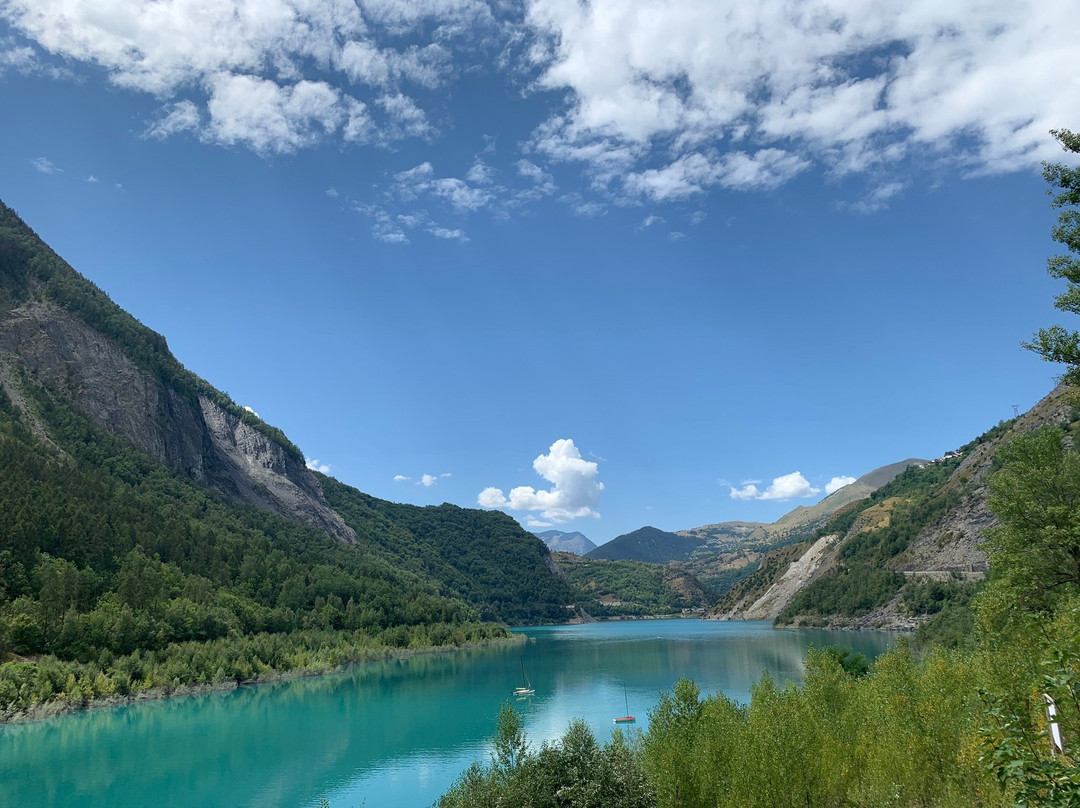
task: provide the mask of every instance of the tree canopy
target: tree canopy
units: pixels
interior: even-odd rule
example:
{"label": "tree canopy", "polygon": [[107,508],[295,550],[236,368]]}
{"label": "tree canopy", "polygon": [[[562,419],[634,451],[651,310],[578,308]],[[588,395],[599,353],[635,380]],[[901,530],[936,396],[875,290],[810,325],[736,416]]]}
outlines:
{"label": "tree canopy", "polygon": [[[1066,246],[1071,254],[1057,255],[1048,259],[1048,271],[1054,277],[1067,280],[1067,289],[1055,298],[1055,307],[1062,311],[1080,314],[1080,167],[1071,167],[1064,163],[1045,163],[1042,175],[1052,187],[1050,192],[1053,196],[1052,206],[1062,209],[1052,233],[1053,239]],[[1066,365],[1065,381],[1071,384],[1080,384],[1080,331],[1070,331],[1058,324],[1039,330],[1024,346],[1040,354],[1045,360]],[[1050,131],[1068,153],[1080,154],[1080,134],[1064,129]]]}

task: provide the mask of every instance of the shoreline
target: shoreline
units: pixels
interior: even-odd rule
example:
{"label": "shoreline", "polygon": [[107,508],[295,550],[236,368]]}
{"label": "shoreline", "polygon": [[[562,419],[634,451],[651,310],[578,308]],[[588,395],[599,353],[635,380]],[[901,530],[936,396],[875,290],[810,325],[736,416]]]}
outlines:
{"label": "shoreline", "polygon": [[0,733],[4,727],[33,723],[64,715],[134,705],[139,703],[182,698],[307,678],[315,678],[338,673],[353,665],[437,654],[451,654],[467,650],[522,644],[527,640],[524,634],[513,634],[508,637],[501,637],[479,642],[471,642],[458,646],[432,646],[420,648],[389,648],[374,656],[357,657],[327,669],[301,669],[286,671],[272,671],[251,679],[239,680],[230,679],[207,683],[197,683],[172,687],[157,687],[125,695],[113,695],[81,701],[55,700],[38,703],[27,708],[0,712]]}

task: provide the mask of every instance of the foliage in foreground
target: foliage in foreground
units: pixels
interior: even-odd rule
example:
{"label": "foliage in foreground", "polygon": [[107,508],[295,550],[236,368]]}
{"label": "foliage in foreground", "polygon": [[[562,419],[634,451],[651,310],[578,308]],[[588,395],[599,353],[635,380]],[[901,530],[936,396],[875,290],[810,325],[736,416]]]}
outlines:
{"label": "foliage in foreground", "polygon": [[495,753],[489,766],[474,764],[438,802],[438,808],[561,808],[566,805],[587,808],[651,808],[656,805],[655,796],[640,761],[640,752],[617,730],[608,744],[600,745],[587,725],[581,720],[574,720],[558,742],[542,744],[536,752],[530,752],[519,715],[508,704],[503,706],[498,722],[498,732],[494,740]]}
{"label": "foliage in foreground", "polygon": [[[991,479],[991,504],[1001,524],[990,533],[991,579],[972,602],[965,586],[955,582],[927,583],[911,597],[940,603],[944,622],[936,636],[949,641],[916,655],[906,642],[878,659],[870,668],[833,647],[809,653],[803,686],[780,686],[765,675],[753,689],[748,706],[719,694],[703,699],[694,683],[683,679],[650,713],[650,730],[627,740],[618,735],[605,753],[619,756],[618,783],[643,782],[635,802],[597,801],[594,795],[612,793],[609,770],[599,764],[579,775],[572,790],[565,787],[567,764],[545,747],[537,754],[529,753],[518,723],[513,767],[498,758],[489,767],[473,766],[439,806],[561,806],[648,805],[660,808],[800,808],[817,806],[943,808],[966,806],[1068,807],[1080,805],[1080,452],[1070,446],[1064,429],[1051,428],[1015,439],[1000,455],[1001,468]],[[1045,708],[1047,696],[1055,702],[1064,749],[1052,750]],[[575,724],[557,747],[572,749],[583,728]],[[954,625],[960,614],[974,623],[969,633]],[[508,723],[504,710],[496,749]]]}

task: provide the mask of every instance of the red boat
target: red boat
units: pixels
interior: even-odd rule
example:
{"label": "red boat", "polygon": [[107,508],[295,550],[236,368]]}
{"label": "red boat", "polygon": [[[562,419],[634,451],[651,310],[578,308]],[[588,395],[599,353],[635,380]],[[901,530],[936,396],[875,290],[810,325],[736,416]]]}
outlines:
{"label": "red boat", "polygon": [[[617,717],[612,720],[616,724],[623,724],[636,723],[636,719],[635,716],[627,714],[622,717]],[[624,704],[629,714],[626,688],[624,684]]]}

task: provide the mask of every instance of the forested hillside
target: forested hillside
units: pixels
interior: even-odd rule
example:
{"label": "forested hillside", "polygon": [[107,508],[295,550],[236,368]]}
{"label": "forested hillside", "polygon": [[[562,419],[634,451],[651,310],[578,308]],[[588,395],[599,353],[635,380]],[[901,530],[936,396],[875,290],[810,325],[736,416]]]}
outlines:
{"label": "forested hillside", "polygon": [[637,561],[660,564],[672,561],[680,561],[688,559],[694,551],[703,545],[702,540],[660,530],[651,526],[646,526],[636,530],[619,536],[589,552],[586,557],[594,559]]}
{"label": "forested hillside", "polygon": [[696,579],[674,564],[665,565],[634,561],[617,561],[583,558],[571,553],[554,553],[553,558],[574,590],[575,601],[582,612],[597,618],[671,615],[686,612],[703,612],[713,599]]}
{"label": "forested hillside", "polygon": [[0,664],[0,717],[50,701],[79,704],[93,698],[326,668],[396,648],[453,645],[507,635],[498,623],[562,621],[572,615],[571,587],[553,570],[545,545],[504,514],[446,506],[422,508],[377,500],[305,468],[302,454],[279,432],[177,363],[162,337],[139,323],[61,260],[9,209],[0,204]]}
{"label": "forested hillside", "polygon": [[[759,571],[728,591],[711,612],[724,619],[776,619],[782,624],[911,626],[940,610],[947,602],[970,598],[972,580],[983,577],[986,556],[977,546],[981,538],[961,534],[959,524],[950,531],[950,519],[962,524],[969,534],[985,510],[985,478],[994,452],[1006,438],[1063,416],[1058,393],[1017,423],[1003,422],[940,460],[912,466],[868,496],[841,509],[806,541],[766,555]],[[932,553],[916,553],[920,536],[924,545],[932,545]]]}

